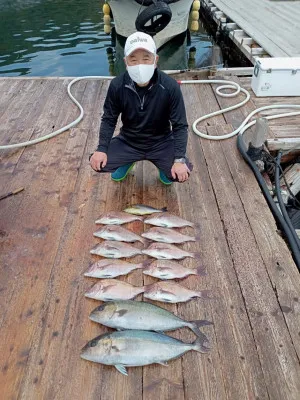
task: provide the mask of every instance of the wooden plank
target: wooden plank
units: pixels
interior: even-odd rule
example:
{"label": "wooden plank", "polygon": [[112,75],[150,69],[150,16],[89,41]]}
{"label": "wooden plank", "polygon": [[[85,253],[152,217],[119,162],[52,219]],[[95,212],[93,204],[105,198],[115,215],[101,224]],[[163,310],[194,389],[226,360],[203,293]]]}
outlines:
{"label": "wooden plank", "polygon": [[[232,177],[232,172],[228,168],[227,160],[222,150],[223,143],[219,143],[219,150],[212,142],[206,141],[203,145],[205,159],[208,166],[210,176],[218,204],[219,211],[226,231],[226,236],[246,307],[265,380],[270,398],[281,400],[285,399],[289,400],[298,398],[300,387],[299,377],[300,372],[299,361],[294,346],[275,292],[274,291],[262,257],[255,244],[261,239],[255,236],[248,219],[244,212],[244,206],[241,202],[238,192]],[[211,127],[207,129],[216,134],[226,130],[220,128],[218,132],[215,128]],[[231,157],[235,147],[230,145]],[[214,156],[218,151],[218,158]],[[258,186],[256,191],[260,192]]]}
{"label": "wooden plank", "polygon": [[[82,399],[89,392],[91,398],[98,399],[100,395],[104,399],[141,397],[142,384],[141,375],[141,370],[131,369],[129,378],[123,376],[113,368],[87,362],[79,359],[79,352],[84,343],[99,334],[103,333],[106,329],[88,320],[88,315],[98,302],[83,298],[85,290],[93,283],[82,276],[91,258],[89,251],[96,239],[91,235],[95,229],[94,222],[101,212],[111,209],[115,206],[122,207],[121,201],[127,202],[131,191],[127,181],[127,190],[120,195],[120,185],[110,181],[109,176],[100,175],[92,171],[86,161],[97,138],[88,133],[87,137],[89,141],[82,158],[84,167],[82,167],[73,192],[74,194],[61,238],[61,242],[51,274],[51,285],[43,315],[45,320],[44,327],[37,331],[35,343],[35,351],[31,360],[32,369],[26,378],[24,393],[32,394],[32,379],[40,373],[39,386],[35,391],[36,398],[51,397],[67,398],[71,390],[74,398]],[[55,347],[48,342],[54,328],[62,337],[62,342],[59,347]],[[41,374],[37,367],[39,358],[47,360]],[[57,362],[64,366],[64,379],[62,380],[61,371],[56,368]],[[101,104],[97,103],[91,113],[95,113],[98,108],[103,106],[104,97],[102,95]],[[70,343],[76,347],[76,351],[69,352]],[[82,136],[82,129],[78,128],[77,136]],[[56,298],[60,299],[60,306],[57,310]],[[111,196],[116,200],[114,204],[110,202]],[[136,281],[131,275],[130,280],[137,285]],[[63,270],[62,265],[66,266]]]}
{"label": "wooden plank", "polygon": [[[160,398],[181,400],[185,398],[184,393],[184,385],[182,371],[182,358],[169,362],[167,367],[159,365],[154,365],[143,368],[143,399],[153,399]],[[169,211],[177,215],[180,215],[174,186],[168,187],[158,181],[158,170],[150,163],[144,160],[143,165],[143,181],[142,183],[143,203],[159,208],[167,206]],[[156,303],[160,306],[176,314],[177,314],[177,308],[176,304]],[[148,285],[158,280],[147,276],[143,276],[144,285]],[[166,333],[176,338],[180,338],[178,331]],[[149,227],[145,225],[145,231]]]}
{"label": "wooden plank", "polygon": [[300,137],[290,138],[284,137],[286,138],[277,138],[271,139],[271,138],[267,140],[267,146],[269,150],[269,151],[288,150],[299,150],[300,148]]}
{"label": "wooden plank", "polygon": [[[43,81],[43,86],[41,89],[40,81],[33,81],[32,93],[28,98],[29,102],[21,102],[22,104],[19,113],[16,113],[14,121],[10,119],[3,123],[1,129],[3,136],[7,138],[7,143],[19,143],[29,140],[33,135],[36,128],[32,126],[32,120],[36,125],[39,120],[43,119],[43,109],[50,104],[50,107],[58,107],[59,103],[55,104],[50,101],[52,101],[51,96],[53,95],[55,100],[62,101],[64,100],[64,95],[57,98],[57,94],[53,94],[60,86],[60,84],[55,85],[55,81]],[[5,169],[6,175],[1,183],[2,188],[6,187],[8,189],[11,182],[11,174],[18,174],[17,165],[21,158],[27,157],[26,163],[33,166],[35,157],[39,156],[44,146],[40,144],[38,148],[35,147],[33,151],[27,149],[24,155],[24,148],[6,150],[1,152],[1,164]],[[25,175],[24,179],[25,183],[27,179]],[[25,170],[28,174],[28,169]],[[18,115],[20,119],[17,118]]]}
{"label": "wooden plank", "polygon": [[300,137],[300,126],[294,125],[275,125],[270,128],[273,134],[273,137],[278,138],[283,138],[287,137],[291,138],[291,137],[295,138]]}
{"label": "wooden plank", "polygon": [[[294,23],[299,19],[300,13],[300,7],[299,2],[293,2],[289,3],[283,2],[273,3],[271,8],[268,0],[253,0],[250,9],[246,0],[239,1],[237,0],[213,0],[213,4],[226,14],[226,15],[267,51],[272,57],[286,57],[284,56],[297,57],[299,54],[300,48],[292,28]],[[277,35],[273,35],[276,30]]]}
{"label": "wooden plank", "polygon": [[[242,297],[221,221],[202,149],[203,144],[210,141],[200,139],[190,132],[189,145],[189,156],[195,164],[194,172],[188,184],[180,185],[177,189],[183,217],[200,223],[200,246],[201,261],[207,268],[208,275],[198,284],[194,278],[187,278],[191,288],[198,289],[208,288],[213,290],[215,299],[209,302],[189,303],[188,314],[181,309],[182,317],[191,319],[197,318],[201,309],[200,318],[213,319],[214,327],[213,350],[206,359],[190,353],[183,361],[186,396],[191,399],[197,398],[210,399],[221,399],[268,398],[267,391],[262,377],[262,373],[244,303]],[[205,97],[196,89],[184,86],[183,91],[188,113],[189,125],[197,116],[199,104],[204,107],[208,96],[213,96],[213,91],[207,92]],[[205,111],[211,111],[217,108],[217,103],[215,99],[210,101],[211,109]],[[212,331],[208,327],[205,332],[212,338]],[[197,383],[197,374],[201,380]]]}
{"label": "wooden plank", "polygon": [[[244,206],[247,213],[247,217],[255,234],[258,238],[257,243],[282,310],[293,310],[291,314],[284,312],[284,317],[289,329],[298,356],[300,356],[299,326],[296,316],[299,311],[298,305],[299,283],[299,274],[291,258],[291,254],[279,235],[272,216],[264,199],[255,191],[256,183],[254,176],[247,173],[248,169],[238,153],[234,142],[226,141],[223,146],[233,176]],[[218,99],[223,107],[225,105],[222,99]],[[231,119],[229,114],[226,117],[229,124]],[[227,126],[226,131],[231,128]]]}
{"label": "wooden plank", "polygon": [[[0,386],[8,399],[19,391],[22,379],[27,369],[27,364],[32,348],[32,336],[35,328],[38,324],[40,313],[44,306],[43,302],[51,268],[58,244],[57,237],[63,225],[69,200],[68,190],[77,173],[71,168],[73,163],[78,163],[78,154],[68,158],[62,157],[68,138],[64,135],[52,140],[52,145],[48,147],[33,176],[32,182],[27,184],[26,194],[17,213],[12,209],[10,213],[4,213],[5,209],[1,209],[2,228],[7,232],[7,239],[4,244],[4,250],[1,255],[2,261],[1,265],[11,265],[11,255],[14,254],[13,276],[18,279],[11,280],[12,271],[7,268],[1,282],[5,289],[1,294],[1,300],[7,296],[6,313],[2,323],[3,338],[6,338],[6,346],[2,349],[1,353],[6,366],[5,374],[0,379],[4,379]],[[60,109],[58,122],[63,123],[69,112]],[[57,168],[61,164],[60,175],[57,174]],[[53,108],[57,99],[53,97]],[[45,115],[45,124],[47,124],[47,115]],[[14,220],[10,216],[14,214]],[[27,295],[32,292],[32,296]]]}

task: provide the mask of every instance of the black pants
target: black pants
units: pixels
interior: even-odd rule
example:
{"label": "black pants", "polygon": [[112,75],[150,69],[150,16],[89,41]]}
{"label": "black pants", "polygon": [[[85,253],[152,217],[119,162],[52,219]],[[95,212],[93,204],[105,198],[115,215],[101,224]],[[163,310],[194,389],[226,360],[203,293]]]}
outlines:
{"label": "black pants", "polygon": [[[121,166],[135,162],[145,160],[151,161],[157,168],[163,171],[169,180],[174,181],[178,180],[172,178],[171,169],[174,162],[174,137],[168,137],[165,141],[160,141],[147,150],[141,150],[131,145],[120,136],[117,136],[112,139],[108,148],[107,155],[108,160],[106,166],[99,172],[113,172]],[[191,172],[193,165],[187,160],[187,165]]]}

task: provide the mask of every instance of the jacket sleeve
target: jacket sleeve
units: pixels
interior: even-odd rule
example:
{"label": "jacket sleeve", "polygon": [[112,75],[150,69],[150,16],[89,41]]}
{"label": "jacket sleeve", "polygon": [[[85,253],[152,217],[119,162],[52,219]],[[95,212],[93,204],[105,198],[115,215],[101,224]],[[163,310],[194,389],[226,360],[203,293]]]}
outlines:
{"label": "jacket sleeve", "polygon": [[181,158],[186,155],[187,139],[188,127],[184,102],[183,97],[179,84],[175,81],[173,86],[170,92],[171,96],[170,103],[170,121],[172,125],[172,129],[174,138],[175,152],[175,158]]}
{"label": "jacket sleeve", "polygon": [[101,121],[100,129],[99,134],[99,144],[97,148],[97,151],[105,152],[106,154],[110,142],[114,132],[118,118],[121,112],[116,88],[112,81],[110,84],[106,97],[104,104],[103,111],[103,115]]}

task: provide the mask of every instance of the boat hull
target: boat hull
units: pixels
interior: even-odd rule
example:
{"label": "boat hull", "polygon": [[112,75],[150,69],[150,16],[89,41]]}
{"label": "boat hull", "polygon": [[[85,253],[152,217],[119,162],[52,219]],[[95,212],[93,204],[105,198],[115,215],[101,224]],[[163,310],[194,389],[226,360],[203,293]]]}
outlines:
{"label": "boat hull", "polygon": [[[143,7],[134,0],[109,0],[109,4],[111,8],[115,25],[116,33],[127,38],[130,35],[136,31],[135,23],[137,16],[147,7]],[[176,2],[169,4],[169,6],[172,12],[172,16],[171,20],[167,26],[153,37],[154,40],[158,49],[174,37],[186,31],[188,27],[189,13],[193,0],[180,0]]]}

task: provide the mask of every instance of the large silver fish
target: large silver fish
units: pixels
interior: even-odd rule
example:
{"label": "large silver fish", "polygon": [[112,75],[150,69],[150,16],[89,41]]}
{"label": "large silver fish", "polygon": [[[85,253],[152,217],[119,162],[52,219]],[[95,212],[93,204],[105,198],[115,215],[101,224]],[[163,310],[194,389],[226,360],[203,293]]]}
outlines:
{"label": "large silver fish", "polygon": [[143,221],[143,218],[138,216],[132,215],[129,214],[124,212],[111,211],[104,214],[95,221],[96,224],[115,225],[120,225],[126,223],[127,223],[138,220],[139,221]]}
{"label": "large silver fish", "polygon": [[155,258],[160,259],[182,259],[188,257],[196,258],[196,254],[194,253],[188,252],[181,249],[173,245],[164,243],[160,243],[156,242],[158,243],[152,243],[147,249],[143,249],[142,252],[143,253]]}
{"label": "large silver fish", "polygon": [[174,330],[183,327],[189,327],[198,337],[203,337],[204,334],[199,330],[199,327],[212,324],[212,322],[205,320],[187,321],[182,319],[170,312],[162,308],[147,302],[128,300],[126,301],[114,301],[105,303],[99,306],[92,311],[89,318],[93,321],[112,328],[120,330],[127,329],[160,331],[161,332]]}
{"label": "large silver fish", "polygon": [[196,241],[195,237],[188,236],[176,231],[169,228],[155,227],[153,227],[146,232],[142,233],[142,237],[159,242],[168,243],[182,243],[190,241]]}
{"label": "large silver fish", "polygon": [[125,375],[128,375],[125,367],[150,365],[156,363],[165,365],[167,361],[177,358],[189,351],[194,350],[201,353],[205,353],[209,351],[208,343],[202,338],[197,338],[194,343],[185,343],[181,341],[160,333],[152,332],[141,330],[126,330],[126,331],[107,333],[99,336],[88,342],[81,352],[81,358],[91,361],[109,365],[115,366],[118,371]]}
{"label": "large silver fish", "polygon": [[88,270],[84,273],[84,277],[85,276],[96,278],[114,278],[123,275],[127,275],[132,271],[136,269],[143,268],[143,264],[136,264],[112,259],[112,260],[103,259],[91,265]]}
{"label": "large silver fish", "polygon": [[113,241],[103,241],[103,242],[97,245],[91,250],[90,251],[91,254],[99,255],[108,258],[123,258],[121,257],[127,258],[132,257],[139,254],[143,254],[141,250],[130,245],[126,243]]}
{"label": "large silver fish", "polygon": [[176,283],[170,281],[166,282],[161,281],[145,287],[144,296],[146,298],[162,302],[173,303],[185,302],[195,298],[209,299],[210,298],[211,291],[207,290],[199,291],[194,291],[186,288]]}
{"label": "large silver fish", "polygon": [[165,207],[161,208],[163,209],[158,209],[153,207],[141,204],[134,204],[124,209],[124,212],[137,215],[146,215],[155,213],[159,213],[167,211],[167,208]]}
{"label": "large silver fish", "polygon": [[143,243],[146,241],[142,238],[142,237],[127,229],[117,225],[106,225],[99,230],[95,232],[94,232],[93,236],[108,240],[117,241],[132,242],[139,241]]}
{"label": "large silver fish", "polygon": [[187,226],[194,227],[195,224],[189,221],[185,220],[180,217],[173,215],[169,213],[165,213],[157,215],[151,216],[144,220],[144,223],[167,228],[183,227]]}
{"label": "large silver fish", "polygon": [[115,279],[102,279],[88,290],[85,294],[86,297],[98,300],[106,301],[119,300],[128,300],[133,298],[144,291],[144,287],[136,287],[128,283]]}
{"label": "large silver fish", "polygon": [[205,267],[201,266],[197,268],[187,268],[180,264],[180,263],[168,260],[169,261],[163,260],[156,260],[150,263],[147,261],[142,264],[146,267],[143,270],[143,274],[158,278],[163,280],[176,279],[181,279],[191,275],[206,276]]}

